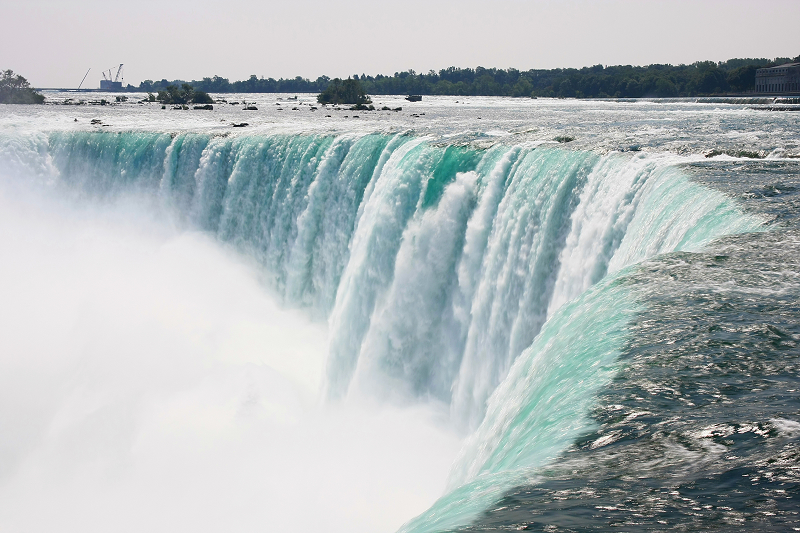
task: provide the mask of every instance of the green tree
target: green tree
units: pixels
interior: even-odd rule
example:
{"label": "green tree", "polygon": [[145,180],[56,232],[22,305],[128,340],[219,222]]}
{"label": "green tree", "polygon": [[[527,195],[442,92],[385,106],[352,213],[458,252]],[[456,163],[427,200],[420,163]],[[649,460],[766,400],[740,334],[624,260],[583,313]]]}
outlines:
{"label": "green tree", "polygon": [[169,85],[163,90],[158,91],[157,101],[166,104],[187,104],[191,103],[200,104],[209,104],[213,103],[213,99],[206,93],[202,91],[195,91],[192,85],[187,83],[183,83],[180,88],[176,85]]}
{"label": "green tree", "polygon": [[317,96],[317,101],[322,104],[363,104],[370,104],[371,100],[366,94],[359,81],[350,78],[343,80],[335,78],[324,91]]}
{"label": "green tree", "polygon": [[755,75],[759,67],[755,65],[747,65],[735,69],[728,74],[727,81],[731,88],[737,91],[742,91],[753,90],[755,86]]}
{"label": "green tree", "polygon": [[13,104],[42,104],[46,98],[43,95],[36,93],[27,80],[22,76],[14,73],[11,69],[0,72],[0,103]]}
{"label": "green tree", "polygon": [[677,95],[677,89],[675,85],[672,81],[667,78],[659,78],[655,84],[655,88],[656,96],[661,97],[672,97]]}

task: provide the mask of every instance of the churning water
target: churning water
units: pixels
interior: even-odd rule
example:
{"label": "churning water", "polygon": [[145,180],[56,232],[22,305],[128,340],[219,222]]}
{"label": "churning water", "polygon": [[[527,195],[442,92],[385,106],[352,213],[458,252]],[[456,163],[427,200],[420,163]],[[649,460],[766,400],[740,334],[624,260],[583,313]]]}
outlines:
{"label": "churning water", "polygon": [[[800,470],[798,205],[800,172],[797,114],[751,110],[743,103],[535,101],[494,98],[433,98],[400,112],[311,111],[310,101],[251,94],[261,112],[225,105],[210,112],[162,110],[155,105],[3,107],[0,119],[0,412],[0,526],[9,531],[380,531],[662,529],[800,526],[797,504]],[[249,127],[231,129],[246,117]]]}

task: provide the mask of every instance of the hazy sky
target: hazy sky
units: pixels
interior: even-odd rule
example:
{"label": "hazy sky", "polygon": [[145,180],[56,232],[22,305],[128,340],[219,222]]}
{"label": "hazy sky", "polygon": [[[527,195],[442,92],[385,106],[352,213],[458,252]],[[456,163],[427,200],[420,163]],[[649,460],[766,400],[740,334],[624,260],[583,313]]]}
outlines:
{"label": "hazy sky", "polygon": [[666,1],[644,0],[494,0],[405,0],[389,2],[358,0],[225,0],[132,0],[124,3],[113,0],[0,0],[0,69],[13,69],[38,87],[76,87],[88,68],[92,68],[84,86],[98,87],[101,71],[124,62],[125,82],[136,85],[144,79],[196,79],[217,74],[235,81],[253,74],[266,77],[345,77],[356,73],[387,74],[412,69],[420,72],[452,66],[467,67],[534,68],[579,67],[600,64],[690,63],[701,59],[722,60],[734,57],[758,57],[795,56],[800,54],[800,35],[797,31],[800,9],[799,0],[686,0]]}

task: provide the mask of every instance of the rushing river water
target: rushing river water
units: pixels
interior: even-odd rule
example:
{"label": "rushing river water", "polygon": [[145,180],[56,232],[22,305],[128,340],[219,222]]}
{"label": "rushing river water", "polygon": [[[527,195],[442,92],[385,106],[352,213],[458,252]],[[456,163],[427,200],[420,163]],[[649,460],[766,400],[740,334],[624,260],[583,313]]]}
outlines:
{"label": "rushing river water", "polygon": [[[360,111],[317,106],[309,95],[223,95],[256,103],[257,112],[219,102],[212,111],[167,109],[132,96],[122,105],[0,106],[0,425],[0,526],[9,531],[276,530],[290,531],[725,530],[743,527],[779,531],[799,527],[800,453],[800,254],[800,113],[757,109],[746,101],[583,101],[440,97],[409,104],[398,97],[377,97],[375,105],[401,111]],[[62,103],[66,95],[53,92],[47,101]],[[73,103],[100,95],[72,94]]]}

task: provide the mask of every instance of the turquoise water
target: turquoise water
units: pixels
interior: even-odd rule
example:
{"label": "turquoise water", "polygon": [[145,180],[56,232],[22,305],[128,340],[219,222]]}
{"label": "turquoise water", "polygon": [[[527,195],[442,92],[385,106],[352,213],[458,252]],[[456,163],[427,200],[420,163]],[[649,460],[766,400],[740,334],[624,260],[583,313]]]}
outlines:
{"label": "turquoise water", "polygon": [[552,464],[602,425],[593,414],[598,401],[624,369],[632,347],[640,342],[642,319],[652,313],[652,293],[639,282],[650,262],[680,254],[698,254],[722,237],[764,231],[770,219],[710,180],[698,180],[696,168],[703,156],[577,149],[534,142],[452,143],[412,132],[258,133],[229,136],[211,132],[125,131],[59,131],[4,133],[0,147],[4,179],[23,179],[87,205],[104,204],[135,193],[171,216],[181,231],[201,232],[256,263],[265,284],[284,308],[297,309],[314,321],[327,323],[326,353],[319,401],[333,406],[367,398],[374,404],[395,406],[434,405],[444,414],[440,424],[464,440],[452,465],[445,492],[427,511],[407,522],[402,531],[444,531],[488,519],[487,510],[517,487],[536,486]]}

